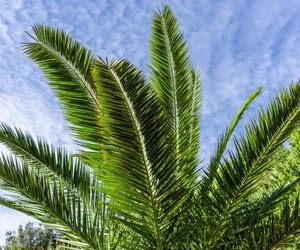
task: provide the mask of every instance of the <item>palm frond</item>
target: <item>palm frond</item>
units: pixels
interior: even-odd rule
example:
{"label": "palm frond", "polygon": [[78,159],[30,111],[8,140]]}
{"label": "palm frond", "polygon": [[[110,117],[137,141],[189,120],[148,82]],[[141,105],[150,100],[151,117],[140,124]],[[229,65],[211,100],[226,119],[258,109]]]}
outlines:
{"label": "palm frond", "polygon": [[229,151],[229,156],[219,168],[219,172],[215,174],[216,186],[211,188],[211,193],[206,196],[209,211],[214,211],[219,217],[218,221],[211,223],[211,235],[206,247],[213,248],[220,238],[225,233],[232,214],[257,188],[262,178],[268,169],[272,167],[272,157],[288,137],[295,128],[300,118],[300,84],[298,82],[291,85],[289,90],[282,90],[280,94],[271,102],[266,110],[260,110],[258,121],[253,120],[246,128],[246,135],[234,140],[235,152]]}
{"label": "palm frond", "polygon": [[99,121],[100,107],[97,98],[97,91],[90,74],[90,69],[93,62],[93,54],[81,44],[73,39],[67,34],[57,29],[41,25],[33,25],[34,36],[29,35],[34,39],[34,42],[23,44],[24,52],[34,61],[40,66],[45,76],[49,81],[50,85],[56,94],[65,113],[66,119],[70,122],[70,126],[76,137],[79,144],[87,149],[96,152],[93,157],[99,157],[100,144],[101,140],[100,135],[100,126]]}
{"label": "palm frond", "polygon": [[74,193],[64,186],[62,182],[54,182],[46,176],[41,174],[37,171],[16,159],[11,156],[2,156],[0,160],[0,181],[1,190],[9,191],[0,200],[1,204],[27,214],[41,221],[51,229],[59,231],[75,244],[82,246],[98,247],[100,244],[97,232],[100,228],[99,222],[99,215],[96,210],[91,210],[84,201],[75,196]]}
{"label": "palm frond", "polygon": [[[200,76],[192,66],[185,41],[176,19],[169,6],[165,6],[153,18],[150,52],[151,56],[151,73],[149,83],[140,70],[126,60],[105,61],[96,57],[86,48],[63,31],[43,25],[33,25],[32,42],[24,44],[24,52],[38,64],[58,98],[81,150],[73,155],[64,149],[55,147],[40,138],[36,139],[16,128],[0,123],[0,143],[4,144],[13,155],[0,155],[0,204],[35,217],[51,229],[59,230],[65,236],[61,241],[65,248],[74,249],[275,249],[293,245],[300,237],[299,199],[291,200],[291,193],[300,180],[295,178],[283,186],[270,185],[268,192],[262,193],[260,185],[275,164],[275,156],[300,120],[300,81],[292,84],[289,89],[282,90],[266,109],[260,110],[258,119],[252,121],[246,126],[245,133],[238,137],[233,137],[233,133],[252,101],[261,93],[261,88],[251,94],[240,109],[219,141],[215,153],[210,160],[208,171],[203,177],[198,171],[201,94]],[[231,139],[234,145],[231,150],[227,149]]]}
{"label": "palm frond", "polygon": [[248,202],[243,206],[239,207],[236,214],[238,214],[240,209],[242,217],[246,219],[244,223],[247,226],[259,221],[270,215],[275,212],[279,209],[282,202],[286,201],[288,195],[295,187],[299,183],[300,179],[297,179],[291,183],[280,186],[274,189],[274,190],[262,195],[263,196],[257,199],[254,199],[254,202]]}
{"label": "palm frond", "polygon": [[28,134],[25,134],[20,130],[16,128],[12,128],[2,122],[0,125],[0,143],[3,143],[10,151],[30,165],[39,170],[40,173],[49,176],[55,175],[58,179],[63,181],[64,185],[67,186],[82,197],[88,201],[91,199],[99,199],[95,189],[97,182],[94,176],[93,171],[86,166],[82,164],[79,160],[75,158],[63,148],[55,148],[51,145],[47,144],[44,140],[40,139],[34,140],[32,136]]}
{"label": "palm frond", "polygon": [[186,158],[186,163],[188,166],[188,171],[189,169],[188,175],[195,175],[196,169],[198,168],[199,162],[200,142],[199,144],[200,136],[200,113],[202,97],[201,96],[201,86],[200,75],[193,70],[192,71],[192,97],[190,105],[192,106],[190,111],[188,124],[189,129],[188,136],[189,134],[189,139],[187,143],[189,151]]}
{"label": "palm frond", "polygon": [[[197,168],[199,145],[199,112],[201,99],[200,90],[200,84],[199,77],[192,69],[185,42],[176,19],[169,6],[164,6],[163,11],[158,13],[154,17],[152,27],[151,47],[150,51],[151,55],[151,82],[159,100],[166,114],[170,128],[170,132],[172,136],[171,140],[174,145],[171,153],[180,172],[188,171],[190,179],[194,176]],[[190,144],[190,147],[185,146]]]}
{"label": "palm frond", "polygon": [[283,205],[281,209],[280,213],[274,213],[252,228],[246,233],[248,235],[243,235],[243,238],[249,240],[249,247],[252,249],[268,249],[272,250],[279,249],[284,249],[290,247],[295,247],[299,243],[300,231],[300,225],[299,202],[299,198],[293,201],[286,200]]}
{"label": "palm frond", "polygon": [[[102,137],[105,139],[103,156],[107,155],[107,159],[103,163],[105,173],[101,174],[105,185],[106,191],[113,199],[114,208],[130,219],[125,223],[144,237],[157,247],[162,244],[158,219],[158,212],[157,201],[155,200],[157,191],[154,187],[154,180],[153,171],[149,154],[146,144],[146,139],[144,135],[146,123],[146,118],[149,118],[147,122],[151,122],[151,116],[146,117],[151,99],[148,92],[148,87],[141,73],[128,63],[123,61],[112,62],[108,64],[102,61],[95,63],[94,73],[95,81],[99,89],[99,100],[101,100],[102,114],[101,118],[104,128]],[[149,133],[152,131],[145,131]]]}
{"label": "palm frond", "polygon": [[164,234],[168,216],[185,199],[186,194],[179,177],[175,175],[175,166],[165,166],[168,158],[167,152],[168,142],[164,136],[167,128],[164,117],[152,91],[141,73],[133,65],[123,60],[108,63],[101,61],[96,62],[93,72],[99,91],[99,98],[101,102],[102,112],[101,120],[103,125],[104,151],[103,172],[100,176],[104,183],[106,191],[112,198],[112,205],[125,219],[124,223],[144,237],[150,246],[161,249],[163,245]]}
{"label": "palm frond", "polygon": [[232,136],[235,129],[241,120],[243,116],[253,101],[261,94],[262,90],[263,89],[259,88],[250,95],[246,100],[242,106],[238,111],[231,122],[229,126],[225,131],[225,132],[220,138],[216,149],[215,152],[211,158],[209,164],[207,176],[208,180],[204,185],[208,187],[213,181],[213,178],[220,164],[222,158],[229,142]]}

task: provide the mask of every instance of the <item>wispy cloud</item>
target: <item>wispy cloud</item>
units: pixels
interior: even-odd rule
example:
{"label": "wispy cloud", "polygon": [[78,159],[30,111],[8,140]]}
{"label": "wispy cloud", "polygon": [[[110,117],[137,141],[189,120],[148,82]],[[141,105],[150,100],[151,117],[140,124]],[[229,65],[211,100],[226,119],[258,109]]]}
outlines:
{"label": "wispy cloud", "polygon": [[[194,65],[202,74],[204,101],[203,107],[202,142],[203,158],[207,158],[220,134],[248,94],[259,86],[263,86],[265,92],[250,111],[249,116],[253,116],[258,105],[265,104],[280,88],[288,85],[291,80],[296,80],[300,75],[300,25],[300,4],[299,0],[283,1],[277,0],[253,1],[228,1],[190,0],[188,1],[165,1],[172,6],[184,30]],[[0,0],[0,120],[18,126],[32,133],[46,138],[56,144],[61,144],[71,149],[74,148],[70,134],[54,96],[38,68],[21,53],[21,43],[28,40],[23,30],[29,31],[32,24],[40,22],[58,27],[65,30],[84,43],[98,55],[112,57],[126,57],[139,66],[146,72],[149,64],[149,53],[148,46],[151,28],[150,22],[154,11],[162,5],[162,1],[140,1],[136,0],[104,1],[74,1],[18,0],[10,1]],[[29,218],[1,207],[0,214],[0,245],[6,230],[14,229]]]}

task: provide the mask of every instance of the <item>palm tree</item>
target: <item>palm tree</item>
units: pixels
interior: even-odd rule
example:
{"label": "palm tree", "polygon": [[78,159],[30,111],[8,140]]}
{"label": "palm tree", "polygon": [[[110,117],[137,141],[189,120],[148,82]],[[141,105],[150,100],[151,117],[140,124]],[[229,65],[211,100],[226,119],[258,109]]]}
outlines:
{"label": "palm tree", "polygon": [[[292,83],[289,89],[282,90],[266,109],[260,109],[258,120],[253,120],[246,126],[244,135],[232,138],[234,130],[252,101],[261,93],[261,88],[250,95],[220,139],[215,151],[204,171],[199,171],[199,132],[201,96],[199,74],[193,69],[182,34],[170,7],[166,6],[153,17],[151,45],[151,76],[149,80],[144,77],[142,72],[126,60],[107,60],[94,56],[92,52],[63,32],[57,29],[40,25],[33,26],[32,42],[24,44],[24,50],[41,68],[57,96],[80,150],[76,153],[70,153],[60,147],[55,147],[20,130],[2,123],[0,127],[0,141],[11,151],[11,155],[3,154],[0,161],[1,195],[0,204],[32,216],[44,223],[48,228],[58,230],[64,237],[62,244],[66,247],[85,249],[276,249],[293,244],[298,238],[300,228],[299,199],[287,200],[285,195],[297,184],[298,180],[288,185],[273,187],[272,191],[263,196],[255,195],[274,162],[273,157],[295,128],[300,119],[300,82]],[[226,149],[231,138],[234,144],[231,149]]]}

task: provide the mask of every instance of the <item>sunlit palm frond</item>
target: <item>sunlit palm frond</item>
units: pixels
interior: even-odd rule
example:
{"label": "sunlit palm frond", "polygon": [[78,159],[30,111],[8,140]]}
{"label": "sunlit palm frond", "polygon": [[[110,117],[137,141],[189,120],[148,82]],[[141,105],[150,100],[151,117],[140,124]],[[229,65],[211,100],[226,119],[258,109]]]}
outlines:
{"label": "sunlit palm frond", "polygon": [[[104,144],[104,161],[102,162],[104,171],[101,175],[105,185],[106,192],[111,196],[114,207],[124,217],[123,221],[149,241],[148,246],[153,245],[157,247],[162,244],[160,228],[158,217],[157,191],[155,187],[155,179],[153,175],[153,171],[144,133],[146,122],[151,122],[152,116],[147,117],[151,120],[147,121],[145,116],[150,112],[148,103],[152,100],[148,92],[148,87],[141,73],[128,63],[123,61],[119,61],[108,63],[100,61],[95,64],[93,72],[96,83],[99,89],[99,100],[101,100],[102,114],[101,118],[104,128],[103,132]],[[145,131],[148,133],[155,133],[150,131]]]}
{"label": "sunlit palm frond", "polygon": [[210,162],[208,168],[208,184],[206,181],[205,184],[203,184],[209,186],[213,181],[214,176],[220,164],[222,158],[229,142],[236,128],[240,121],[252,102],[261,94],[262,90],[263,89],[259,88],[250,95],[239,110],[238,111],[223,135],[219,138],[219,141],[216,149],[213,155],[210,160]]}
{"label": "sunlit palm frond", "polygon": [[[173,155],[174,160],[179,172],[185,172],[189,174],[189,181],[194,176],[197,168],[198,153],[199,145],[199,122],[200,116],[199,112],[201,99],[200,90],[200,83],[198,75],[192,69],[185,42],[176,19],[171,10],[168,6],[164,6],[163,10],[155,15],[152,25],[151,51],[151,82],[159,100],[166,114],[171,133],[173,146],[171,154]],[[191,147],[186,146],[191,144]]]}
{"label": "sunlit palm frond", "polygon": [[148,240],[149,246],[156,246],[159,250],[163,246],[168,226],[168,218],[186,197],[186,190],[182,185],[181,176],[175,176],[176,166],[168,165],[168,142],[165,137],[166,128],[164,117],[152,91],[140,71],[126,61],[121,60],[108,63],[102,61],[96,62],[94,70],[95,81],[99,89],[99,98],[101,102],[102,112],[101,120],[103,125],[104,151],[103,172],[100,177],[104,182],[106,191],[112,198],[112,205],[125,217],[124,222]]}
{"label": "sunlit palm frond", "polygon": [[60,240],[69,248],[96,249],[273,249],[291,245],[298,239],[300,231],[299,202],[286,199],[299,180],[279,187],[273,187],[270,192],[258,195],[259,185],[274,164],[274,156],[300,121],[300,82],[293,83],[288,90],[283,90],[269,105],[265,110],[261,109],[258,118],[247,125],[245,133],[238,137],[234,137],[232,149],[227,149],[236,128],[252,101],[261,93],[260,89],[251,94],[238,112],[221,138],[203,176],[199,172],[199,142],[201,95],[201,84],[199,75],[192,66],[183,36],[176,19],[169,7],[165,6],[153,18],[150,52],[151,56],[150,77],[149,82],[139,70],[127,60],[106,60],[93,56],[92,52],[63,32],[55,28],[39,25],[33,27],[32,42],[24,44],[24,50],[41,68],[58,98],[81,150],[72,154],[61,148],[53,146],[40,138],[36,139],[16,128],[0,123],[0,140],[14,155],[0,157],[0,204],[35,217],[50,228],[60,231],[65,236]]}
{"label": "sunlit palm frond", "polygon": [[39,64],[49,82],[50,85],[55,92],[65,113],[66,118],[70,123],[71,128],[78,140],[79,144],[90,150],[98,152],[93,157],[99,156],[101,138],[99,137],[100,131],[99,117],[100,111],[100,107],[97,98],[97,90],[91,78],[90,71],[93,60],[93,54],[87,49],[64,32],[52,27],[40,25],[33,26],[34,36],[30,35],[34,41],[23,45],[24,51],[34,61]]}
{"label": "sunlit palm frond", "polygon": [[258,187],[261,179],[269,168],[272,167],[272,157],[275,153],[285,141],[296,126],[300,118],[300,83],[293,83],[288,90],[282,90],[280,94],[270,103],[267,109],[260,111],[258,121],[253,120],[246,128],[246,135],[234,140],[235,152],[229,151],[229,156],[224,161],[219,168],[219,172],[215,174],[216,186],[211,188],[210,193],[207,197],[208,210],[213,211],[218,215],[218,221],[212,221],[211,226],[210,239],[207,244],[206,248],[212,248],[216,246],[220,237],[225,234],[232,214]]}

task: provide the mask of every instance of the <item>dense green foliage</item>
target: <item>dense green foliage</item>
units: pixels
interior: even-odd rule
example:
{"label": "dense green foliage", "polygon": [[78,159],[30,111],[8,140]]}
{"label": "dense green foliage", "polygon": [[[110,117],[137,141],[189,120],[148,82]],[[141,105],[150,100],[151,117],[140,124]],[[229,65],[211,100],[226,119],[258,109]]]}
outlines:
{"label": "dense green foliage", "polygon": [[8,231],[6,234],[6,245],[2,247],[5,250],[33,250],[56,249],[56,238],[60,236],[56,233],[51,230],[49,230],[42,226],[35,227],[33,223],[27,223],[24,228],[20,225],[18,229],[17,233],[13,231]]}
{"label": "dense green foliage", "polygon": [[[275,185],[279,186],[284,185],[288,185],[293,183],[299,179],[300,175],[300,129],[298,129],[292,133],[289,139],[285,145],[283,145],[279,152],[275,156],[275,162],[274,167],[270,170],[265,179],[264,185],[262,187],[262,193],[266,193],[270,191]],[[299,195],[300,187],[298,183],[296,183],[291,191],[287,195],[290,197],[296,198]]]}
{"label": "dense green foliage", "polygon": [[[288,142],[282,149],[278,154],[275,167],[272,172],[270,176],[270,182],[277,182],[279,185],[285,183],[291,183],[292,181],[297,179],[300,175],[300,130],[298,129],[292,133]],[[297,192],[292,193],[297,196]],[[297,188],[295,186],[295,191]]]}
{"label": "dense green foliage", "polygon": [[[300,82],[292,83],[288,89],[283,89],[265,109],[260,109],[258,118],[247,124],[244,135],[233,137],[234,131],[252,101],[260,95],[261,88],[250,95],[220,139],[215,151],[203,173],[199,169],[199,141],[201,90],[199,73],[193,68],[182,33],[170,8],[165,6],[162,11],[154,14],[150,47],[151,62],[149,79],[135,66],[125,59],[106,60],[95,55],[64,32],[40,24],[33,27],[32,42],[24,44],[24,52],[39,65],[60,103],[80,150],[72,154],[60,147],[55,147],[40,138],[36,140],[28,134],[4,124],[0,125],[0,140],[11,152],[10,156],[2,155],[0,162],[0,188],[10,193],[1,196],[0,204],[17,210],[34,217],[44,223],[50,229],[58,230],[65,237],[59,241],[75,248],[88,249],[276,249],[293,245],[298,239],[300,227],[299,202],[296,195],[289,198],[288,194],[293,191],[297,178],[289,184],[268,186],[269,191],[261,196],[261,187],[272,171],[282,146],[296,128],[300,120]],[[226,148],[231,139],[234,146],[230,149]]]}

